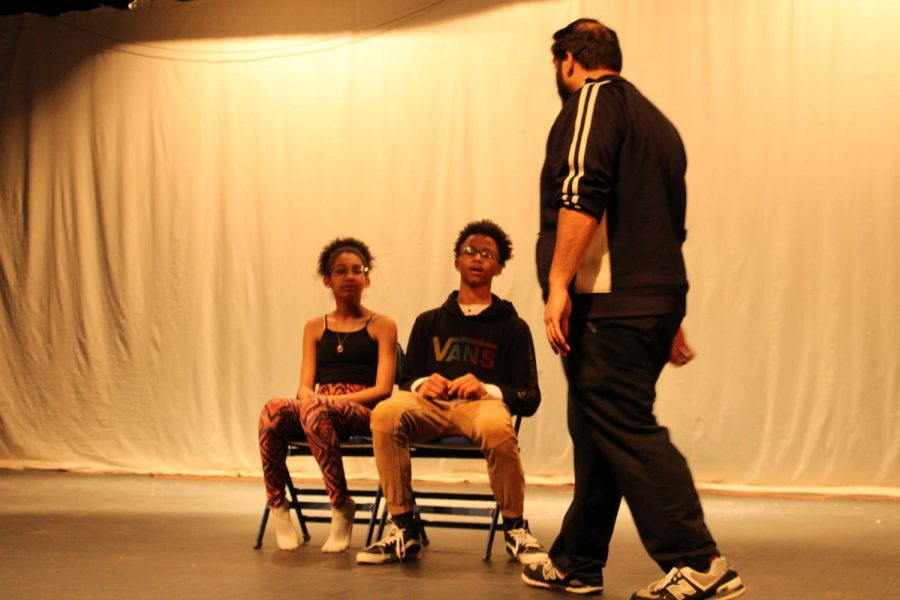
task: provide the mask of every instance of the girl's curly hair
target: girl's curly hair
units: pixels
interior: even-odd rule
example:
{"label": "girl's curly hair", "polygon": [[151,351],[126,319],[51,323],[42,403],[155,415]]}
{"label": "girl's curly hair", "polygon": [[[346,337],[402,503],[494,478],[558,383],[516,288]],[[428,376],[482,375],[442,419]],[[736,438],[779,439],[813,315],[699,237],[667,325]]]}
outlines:
{"label": "girl's curly hair", "polygon": [[319,256],[318,263],[318,273],[324,277],[330,275],[331,268],[336,257],[342,253],[352,253],[358,255],[363,262],[364,266],[371,269],[374,261],[368,246],[360,240],[350,237],[344,237],[335,239],[325,246]]}

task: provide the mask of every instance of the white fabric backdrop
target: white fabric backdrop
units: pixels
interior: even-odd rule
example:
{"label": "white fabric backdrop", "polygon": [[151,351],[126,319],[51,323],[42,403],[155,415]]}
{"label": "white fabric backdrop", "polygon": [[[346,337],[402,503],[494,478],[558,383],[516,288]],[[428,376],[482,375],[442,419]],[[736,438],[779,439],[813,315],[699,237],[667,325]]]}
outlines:
{"label": "white fabric backdrop", "polygon": [[[897,263],[900,234],[900,5],[892,0],[796,1],[545,1],[427,0],[301,2],[202,0],[186,3],[158,0],[133,10],[0,18],[0,466],[139,472],[259,474],[255,422],[264,399],[296,392],[302,322],[332,305],[314,271],[318,250],[336,235],[357,235],[369,241],[377,260],[366,305],[396,318],[404,342],[417,313],[440,303],[457,282],[449,250],[456,233],[468,220],[487,217],[501,222],[514,238],[515,256],[495,288],[514,302],[535,333],[544,404],[523,427],[522,452],[530,479],[566,481],[571,473],[562,370],[542,337],[541,304],[533,268],[538,176],[547,131],[558,110],[549,52],[551,32],[580,16],[596,16],[620,32],[625,72],[674,122],[685,140],[690,160],[687,259],[691,288],[686,328],[699,356],[688,368],[663,372],[657,412],[691,463],[698,481],[734,484],[900,486],[900,268]],[[416,475],[453,478],[455,465],[417,465]],[[351,475],[374,477],[371,461],[348,460]],[[294,468],[315,475],[315,464],[301,461]]]}

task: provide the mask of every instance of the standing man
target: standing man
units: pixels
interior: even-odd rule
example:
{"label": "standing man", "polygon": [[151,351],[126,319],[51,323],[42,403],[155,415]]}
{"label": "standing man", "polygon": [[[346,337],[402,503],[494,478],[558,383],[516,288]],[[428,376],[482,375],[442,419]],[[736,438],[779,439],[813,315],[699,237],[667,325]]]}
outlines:
{"label": "standing man", "polygon": [[688,465],[654,417],[655,386],[685,312],[687,283],[681,247],[685,237],[685,153],[679,134],[665,116],[620,74],[622,60],[616,33],[594,19],[580,19],[554,34],[553,54],[558,89],[564,105],[551,130],[541,180],[541,229],[538,244],[538,273],[546,299],[545,326],[553,350],[563,356],[569,386],[568,421],[574,449],[575,488],[572,501],[546,562],[525,567],[522,577],[526,584],[584,594],[601,592],[609,545],[622,497],[628,504],[645,548],[667,575],[634,594],[631,599],[732,599],[746,592],[739,576],[721,555],[706,525]]}
{"label": "standing man", "polygon": [[548,555],[530,532],[523,515],[525,480],[511,414],[533,415],[541,402],[532,339],[528,326],[517,314],[512,304],[491,294],[493,277],[499,276],[512,253],[512,244],[506,233],[490,220],[470,222],[459,233],[454,246],[454,265],[460,275],[459,290],[452,292],[441,307],[420,314],[412,329],[402,370],[400,391],[377,406],[370,417],[375,459],[391,522],[383,538],[357,554],[357,562],[365,564],[395,563],[418,559],[422,549],[421,526],[414,512],[409,443],[430,441],[443,436],[464,436],[481,448],[485,456],[491,488],[500,507],[507,553],[523,565],[544,561]]}

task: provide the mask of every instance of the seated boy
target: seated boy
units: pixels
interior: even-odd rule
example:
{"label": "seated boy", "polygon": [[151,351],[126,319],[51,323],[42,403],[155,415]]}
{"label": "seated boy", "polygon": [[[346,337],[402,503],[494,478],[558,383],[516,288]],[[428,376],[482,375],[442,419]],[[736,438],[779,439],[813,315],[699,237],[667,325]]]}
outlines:
{"label": "seated boy", "polygon": [[524,565],[542,561],[548,555],[529,530],[523,517],[524,475],[511,414],[531,416],[541,403],[530,328],[517,314],[512,304],[491,294],[492,279],[500,274],[513,249],[507,234],[491,220],[472,222],[460,232],[455,245],[455,266],[460,275],[460,285],[441,307],[420,314],[412,328],[402,371],[400,391],[377,406],[370,417],[376,463],[391,521],[384,537],[357,554],[358,563],[381,564],[417,559],[422,549],[421,526],[413,512],[409,442],[425,442],[444,436],[465,436],[484,451],[492,491],[500,507],[507,552]]}

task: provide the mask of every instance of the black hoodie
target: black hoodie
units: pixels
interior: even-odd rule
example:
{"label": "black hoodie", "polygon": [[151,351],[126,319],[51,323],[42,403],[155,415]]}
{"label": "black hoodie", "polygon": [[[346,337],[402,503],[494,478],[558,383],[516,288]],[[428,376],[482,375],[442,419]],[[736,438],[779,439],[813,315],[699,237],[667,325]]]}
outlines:
{"label": "black hoodie", "polygon": [[427,311],[418,316],[411,332],[402,369],[400,389],[408,390],[417,379],[437,373],[451,380],[471,372],[481,382],[498,385],[512,414],[529,416],[535,413],[540,403],[540,398],[532,337],[528,326],[518,315],[512,304],[493,295],[491,305],[478,315],[464,316],[457,301],[458,292],[454,291],[441,307]]}

